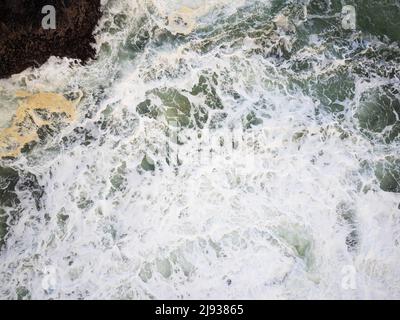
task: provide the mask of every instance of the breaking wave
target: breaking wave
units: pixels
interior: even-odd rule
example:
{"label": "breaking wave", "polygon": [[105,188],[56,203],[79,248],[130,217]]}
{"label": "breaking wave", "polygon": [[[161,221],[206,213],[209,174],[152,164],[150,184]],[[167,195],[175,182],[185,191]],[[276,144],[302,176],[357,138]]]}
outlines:
{"label": "breaking wave", "polygon": [[[34,140],[17,158],[2,157],[0,174],[0,234],[5,239],[0,258],[0,297],[6,299],[213,299],[224,298],[265,299],[400,298],[400,223],[399,90],[400,58],[396,25],[371,18],[376,9],[399,14],[399,1],[229,1],[221,0],[171,1],[111,1],[103,1],[103,17],[96,32],[98,59],[84,67],[74,60],[52,58],[43,66],[0,81],[1,128],[11,127],[18,104],[17,89],[58,98],[68,104],[83,92],[75,118],[56,115],[52,101],[39,108],[45,111],[42,129],[33,122]],[[359,29],[343,30],[341,11],[344,4],[355,4],[358,13]]]}

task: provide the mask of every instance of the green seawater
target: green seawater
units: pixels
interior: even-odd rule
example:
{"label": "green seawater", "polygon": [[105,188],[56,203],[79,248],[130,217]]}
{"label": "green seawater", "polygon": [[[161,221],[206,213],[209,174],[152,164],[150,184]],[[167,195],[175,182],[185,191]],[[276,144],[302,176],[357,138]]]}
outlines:
{"label": "green seawater", "polygon": [[[168,15],[183,4],[178,1],[158,2],[165,12],[155,4],[109,1],[104,8],[104,17],[97,32],[98,58],[87,66],[67,66],[58,60],[7,83],[8,87],[28,89],[53,87],[51,71],[60,67],[70,75],[53,88],[62,93],[81,90],[85,93],[76,124],[60,127],[60,133],[44,129],[39,132],[40,140],[25,148],[20,159],[0,159],[0,298],[14,299],[103,298],[143,299],[172,298],[399,298],[400,292],[398,267],[398,198],[400,191],[400,0],[355,0],[248,0],[237,6],[226,2],[196,16],[194,29],[186,33],[175,33]],[[355,264],[362,282],[356,291],[343,291],[339,285],[341,267]],[[356,30],[342,29],[342,7],[353,4],[356,14]],[[200,154],[217,160],[204,166],[198,164],[195,155]],[[0,95],[0,101],[9,111],[12,100],[9,95]],[[254,151],[254,163],[245,159]],[[204,136],[209,139],[196,144]]]}

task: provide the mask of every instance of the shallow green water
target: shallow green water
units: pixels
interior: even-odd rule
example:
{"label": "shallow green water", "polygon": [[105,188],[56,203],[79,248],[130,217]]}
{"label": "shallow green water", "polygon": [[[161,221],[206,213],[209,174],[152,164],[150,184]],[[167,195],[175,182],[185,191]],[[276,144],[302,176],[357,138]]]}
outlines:
{"label": "shallow green water", "polygon": [[[1,83],[8,93],[0,97],[2,103],[12,110],[11,90],[52,91],[68,95],[84,92],[78,121],[53,132],[42,130],[39,141],[25,150],[19,159],[1,160],[0,181],[0,239],[4,243],[0,258],[0,297],[9,299],[72,298],[83,299],[232,298],[328,298],[398,298],[400,294],[399,252],[400,152],[400,98],[399,1],[371,1],[312,0],[308,1],[166,1],[153,2],[133,1],[107,1],[97,34],[98,59],[87,66],[70,66],[68,62],[55,59],[35,71],[30,71]],[[357,30],[343,30],[341,12],[344,5],[356,6]],[[342,286],[343,273],[350,267],[357,273],[357,287],[349,291]]]}

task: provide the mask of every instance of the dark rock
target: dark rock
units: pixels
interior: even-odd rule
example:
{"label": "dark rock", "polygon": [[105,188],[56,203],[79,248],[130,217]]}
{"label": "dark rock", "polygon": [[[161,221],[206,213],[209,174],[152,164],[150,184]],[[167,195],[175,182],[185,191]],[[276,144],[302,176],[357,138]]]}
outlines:
{"label": "dark rock", "polygon": [[[4,78],[23,71],[27,68],[42,65],[51,56],[67,57],[80,60],[84,62],[94,57],[96,52],[92,45],[94,41],[93,32],[101,16],[100,7],[100,0],[81,0],[77,1],[63,0],[0,0],[0,78]],[[47,5],[54,5],[56,12],[56,29],[43,29],[42,21],[46,14],[42,14],[42,8]]]}

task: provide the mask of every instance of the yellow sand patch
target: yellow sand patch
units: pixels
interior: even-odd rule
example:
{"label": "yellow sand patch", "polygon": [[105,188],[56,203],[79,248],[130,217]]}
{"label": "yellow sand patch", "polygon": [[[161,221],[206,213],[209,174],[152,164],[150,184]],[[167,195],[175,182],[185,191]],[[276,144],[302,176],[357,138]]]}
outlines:
{"label": "yellow sand patch", "polygon": [[18,91],[16,95],[21,101],[12,122],[11,126],[5,129],[0,132],[0,158],[9,157],[17,157],[26,144],[38,139],[37,130],[46,125],[51,128],[54,124],[54,114],[63,116],[64,121],[71,122],[76,119],[76,108],[82,97],[82,92],[76,100],[72,101],[66,99],[63,95],[55,93],[48,93],[44,92],[35,94],[31,94],[24,91]]}

